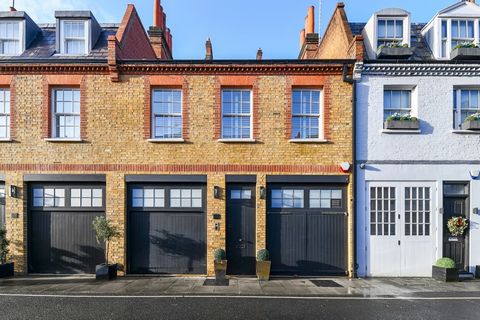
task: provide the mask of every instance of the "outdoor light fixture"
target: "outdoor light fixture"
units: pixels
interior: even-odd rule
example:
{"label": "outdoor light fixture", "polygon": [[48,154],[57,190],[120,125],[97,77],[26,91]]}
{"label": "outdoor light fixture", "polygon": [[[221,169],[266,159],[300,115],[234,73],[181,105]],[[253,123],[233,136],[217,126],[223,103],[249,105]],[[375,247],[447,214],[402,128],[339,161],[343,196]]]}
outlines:
{"label": "outdoor light fixture", "polygon": [[344,162],[340,164],[340,169],[341,167],[342,172],[347,173],[350,171],[351,165],[349,162]]}
{"label": "outdoor light fixture", "polygon": [[17,186],[11,185],[10,188],[10,197],[14,198],[18,198],[19,196],[19,188]]}
{"label": "outdoor light fixture", "polygon": [[219,186],[214,186],[214,198],[216,199],[220,199],[221,197],[221,191]]}
{"label": "outdoor light fixture", "polygon": [[260,199],[265,199],[266,197],[266,192],[265,187],[261,186],[260,189]]}

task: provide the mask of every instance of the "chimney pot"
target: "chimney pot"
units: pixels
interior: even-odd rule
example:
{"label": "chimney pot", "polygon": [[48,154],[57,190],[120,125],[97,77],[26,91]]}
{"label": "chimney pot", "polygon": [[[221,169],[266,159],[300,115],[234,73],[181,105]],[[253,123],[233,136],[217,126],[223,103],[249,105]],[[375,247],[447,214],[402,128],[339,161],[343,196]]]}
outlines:
{"label": "chimney pot", "polygon": [[154,0],[154,9],[153,26],[158,27],[162,27],[163,25],[163,18],[164,14],[163,13],[163,9],[161,5],[161,1],[159,0]]}
{"label": "chimney pot", "polygon": [[306,34],[311,34],[315,32],[315,11],[314,6],[310,6],[308,10],[308,14],[306,20],[306,25],[305,30],[306,28]]}
{"label": "chimney pot", "polygon": [[300,49],[303,48],[304,42],[305,44],[305,40],[306,34],[305,29],[302,29],[300,33]]}
{"label": "chimney pot", "polygon": [[11,12],[13,12],[18,11],[14,8],[16,7],[10,6],[10,8],[9,8]]}
{"label": "chimney pot", "polygon": [[259,48],[256,55],[256,60],[262,60],[263,56],[263,52],[261,48]]}
{"label": "chimney pot", "polygon": [[474,0],[467,0],[467,1],[475,4],[477,2]]}
{"label": "chimney pot", "polygon": [[206,42],[206,53],[205,60],[210,61],[214,60],[213,59],[213,51],[212,44],[210,38],[208,38]]}

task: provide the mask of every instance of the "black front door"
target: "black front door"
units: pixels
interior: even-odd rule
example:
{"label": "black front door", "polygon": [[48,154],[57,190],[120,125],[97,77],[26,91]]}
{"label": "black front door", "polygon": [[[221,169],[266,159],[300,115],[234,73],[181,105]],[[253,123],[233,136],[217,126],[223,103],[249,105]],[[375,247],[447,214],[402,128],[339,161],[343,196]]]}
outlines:
{"label": "black front door", "polygon": [[468,229],[463,236],[452,236],[448,229],[447,224],[452,217],[462,217],[468,219],[468,195],[444,195],[443,233],[443,256],[453,259],[460,270],[466,270],[467,265],[467,254],[466,247],[467,235]]}
{"label": "black front door", "polygon": [[255,219],[255,184],[227,184],[227,212],[226,216],[227,226],[227,245],[228,273],[235,275],[251,275],[255,274],[255,228],[256,224]]}

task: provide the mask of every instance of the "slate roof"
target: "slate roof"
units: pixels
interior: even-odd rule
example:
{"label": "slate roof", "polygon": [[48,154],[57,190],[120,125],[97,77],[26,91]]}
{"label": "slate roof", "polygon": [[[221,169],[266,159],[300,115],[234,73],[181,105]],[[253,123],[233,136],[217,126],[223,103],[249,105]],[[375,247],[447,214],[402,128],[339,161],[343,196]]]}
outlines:
{"label": "slate roof", "polygon": [[[424,23],[411,23],[411,47],[414,48],[414,53],[412,57],[406,61],[435,61],[435,60],[429,47],[421,33],[421,29],[422,30],[426,24]],[[361,35],[366,23],[349,23],[350,27],[352,31],[353,35]],[[375,59],[375,61],[391,61],[391,59]]]}
{"label": "slate roof", "polygon": [[96,60],[103,61],[108,58],[108,44],[107,40],[109,35],[115,35],[120,24],[101,24],[102,31],[101,32],[98,40],[94,47],[88,55],[74,56],[56,54],[55,48],[56,36],[56,24],[39,24],[40,31],[35,39],[21,55],[17,56],[0,56],[0,61],[17,60],[41,60],[45,59],[52,60],[65,60],[65,59],[78,61],[87,60]]}

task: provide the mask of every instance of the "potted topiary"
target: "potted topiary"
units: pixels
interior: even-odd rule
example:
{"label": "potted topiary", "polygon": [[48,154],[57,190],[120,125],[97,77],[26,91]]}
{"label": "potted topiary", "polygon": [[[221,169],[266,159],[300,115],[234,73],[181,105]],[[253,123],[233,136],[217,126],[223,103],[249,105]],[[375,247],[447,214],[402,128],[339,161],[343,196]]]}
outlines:
{"label": "potted topiary", "polygon": [[270,277],[271,262],[269,258],[269,254],[268,250],[264,249],[260,249],[257,253],[256,269],[256,273],[257,277],[260,281],[268,281]]}
{"label": "potted topiary", "polygon": [[407,59],[413,55],[413,49],[406,44],[401,42],[392,42],[380,46],[377,51],[377,57],[380,59]]}
{"label": "potted topiary", "polygon": [[418,130],[420,127],[419,122],[417,118],[410,115],[411,114],[406,114],[394,113],[394,114],[388,117],[384,123],[384,127],[385,129],[394,130]]}
{"label": "potted topiary", "polygon": [[459,272],[454,261],[449,258],[442,258],[437,260],[436,264],[432,267],[432,277],[438,281],[447,282],[453,282],[458,281],[459,277]]}
{"label": "potted topiary", "polygon": [[473,42],[467,41],[461,43],[454,47],[454,48],[451,53],[451,59],[454,60],[476,60],[480,59],[480,46],[479,46]]}
{"label": "potted topiary", "polygon": [[0,278],[11,277],[15,276],[14,275],[14,263],[12,262],[7,263],[7,256],[9,252],[9,246],[10,242],[6,237],[6,233],[7,233],[5,228],[1,228],[3,229],[0,229]]}
{"label": "potted topiary", "polygon": [[224,282],[225,282],[226,278],[227,263],[225,250],[219,248],[214,251],[214,262],[215,278],[217,283]]}
{"label": "potted topiary", "polygon": [[462,124],[461,126],[462,130],[480,130],[480,113],[475,113],[475,114],[468,116]]}
{"label": "potted topiary", "polygon": [[93,227],[96,233],[97,243],[105,245],[105,263],[96,266],[96,280],[115,280],[117,277],[118,264],[109,264],[108,255],[109,257],[109,244],[111,240],[119,235],[117,230],[111,223],[111,222],[104,217],[96,217],[93,222]]}

